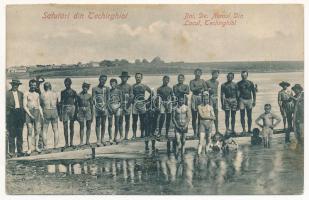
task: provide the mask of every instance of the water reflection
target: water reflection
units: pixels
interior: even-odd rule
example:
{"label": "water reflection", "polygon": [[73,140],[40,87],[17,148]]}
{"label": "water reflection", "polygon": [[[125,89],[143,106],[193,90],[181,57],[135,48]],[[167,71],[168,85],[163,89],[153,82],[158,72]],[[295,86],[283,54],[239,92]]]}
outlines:
{"label": "water reflection", "polygon": [[[198,155],[193,151],[187,151],[184,155],[176,156],[173,154],[160,154],[146,155],[142,158],[132,159],[105,158],[92,160],[47,162],[23,163],[17,163],[17,169],[10,169],[10,173],[13,174],[17,172],[21,174],[34,174],[37,178],[45,176],[54,177],[53,181],[58,185],[63,179],[57,179],[57,177],[65,177],[65,179],[78,182],[81,184],[77,190],[90,190],[95,192],[97,190],[87,187],[95,184],[99,184],[97,188],[110,186],[114,190],[120,189],[123,184],[123,195],[130,191],[136,194],[196,194],[277,194],[283,191],[284,181],[286,177],[282,177],[282,172],[287,168],[291,173],[291,162],[284,162],[284,156],[288,156],[294,159],[296,158],[294,154],[285,154],[283,150],[279,151],[272,149],[255,149],[244,147],[233,153],[226,155],[216,154]],[[91,184],[90,181],[101,180]],[[296,181],[295,173],[290,176],[294,176]]]}

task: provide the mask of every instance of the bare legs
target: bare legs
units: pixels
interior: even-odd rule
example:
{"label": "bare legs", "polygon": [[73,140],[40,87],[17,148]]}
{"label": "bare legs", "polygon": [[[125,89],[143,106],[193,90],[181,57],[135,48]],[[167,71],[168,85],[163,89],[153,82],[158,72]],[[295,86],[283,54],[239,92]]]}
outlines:
{"label": "bare legs", "polygon": [[[202,132],[201,130],[199,137],[198,152],[199,156],[202,152],[203,148],[205,148],[205,152],[207,152],[210,141],[210,133],[207,131],[203,130]],[[206,137],[206,143],[205,142],[205,135]],[[205,147],[205,143],[206,145]]]}
{"label": "bare legs", "polygon": [[101,145],[103,143],[104,145],[105,141],[104,143],[105,127],[106,119],[106,115],[102,115],[104,116],[97,116],[96,119],[96,133],[97,141],[97,145]]}
{"label": "bare legs", "polygon": [[235,121],[236,111],[225,110],[225,122],[226,130],[229,130],[230,125],[229,121],[230,123],[230,117],[231,119],[231,127],[233,134],[235,131]]}
{"label": "bare legs", "polygon": [[130,114],[126,115],[121,115],[119,118],[119,127],[120,137],[123,138],[123,118],[125,118],[125,140],[128,140],[128,134],[130,126]]}
{"label": "bare legs", "polygon": [[245,115],[247,111],[247,113],[248,132],[251,132],[252,118],[252,109],[247,108],[245,109],[241,109],[240,112],[241,119],[241,123],[243,130],[243,132],[246,132],[245,125]]}
{"label": "bare legs", "polygon": [[[52,123],[52,128],[54,135],[54,148],[56,148],[58,144],[59,140],[58,124],[57,121],[56,123]],[[47,145],[47,133],[49,126],[49,122],[47,123],[48,122],[44,123],[43,128],[43,143],[46,148]]]}
{"label": "bare legs", "polygon": [[31,123],[27,123],[28,137],[27,135],[28,149],[28,150],[29,155],[32,151],[33,143],[33,139],[35,139],[35,147],[36,151],[41,152],[38,145],[39,145],[39,139],[41,132],[41,124],[38,120],[38,122]]}
{"label": "bare legs", "polygon": [[[70,122],[66,121],[63,121],[64,131],[65,140],[65,144],[66,148],[68,146],[73,146],[74,130],[74,120],[70,120]],[[69,140],[68,126],[69,124],[70,134],[70,143]]]}

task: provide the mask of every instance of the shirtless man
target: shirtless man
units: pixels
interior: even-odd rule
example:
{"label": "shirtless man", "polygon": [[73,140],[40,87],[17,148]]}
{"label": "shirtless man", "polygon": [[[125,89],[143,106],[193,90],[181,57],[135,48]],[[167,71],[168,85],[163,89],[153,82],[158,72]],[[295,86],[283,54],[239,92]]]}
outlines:
{"label": "shirtless man", "polygon": [[40,96],[40,100],[43,111],[44,120],[43,131],[43,148],[46,148],[47,142],[47,133],[49,125],[51,122],[53,132],[54,134],[54,148],[56,148],[58,144],[59,139],[58,126],[58,113],[60,109],[59,105],[59,101],[57,93],[52,91],[52,87],[50,83],[51,82],[45,82],[44,85],[44,92],[42,92]]}
{"label": "shirtless man", "polygon": [[203,103],[198,106],[198,112],[200,120],[200,124],[199,131],[200,131],[199,135],[198,154],[198,155],[201,154],[203,148],[205,144],[205,136],[206,138],[206,145],[205,152],[207,152],[208,151],[211,140],[211,134],[212,130],[213,122],[215,119],[215,115],[212,107],[210,104],[210,99],[209,94],[206,90],[204,93],[203,91],[202,102]]}
{"label": "shirtless man", "polygon": [[[198,117],[198,113],[197,108],[202,102],[202,92],[204,91],[208,91],[208,88],[204,80],[202,78],[201,80],[202,71],[201,69],[197,69],[194,71],[195,77],[195,79],[191,80],[190,83],[190,89],[192,92],[191,103],[192,121],[192,127],[194,131],[194,136],[197,137],[199,132],[197,126],[198,125],[198,128],[200,123],[199,124],[200,119]],[[198,123],[197,121],[198,119]]]}
{"label": "shirtless man", "polygon": [[121,91],[122,91],[123,95],[123,103],[122,114],[120,115],[119,122],[119,129],[120,135],[122,140],[123,138],[123,117],[125,120],[125,134],[124,139],[127,140],[128,140],[128,136],[130,125],[130,118],[132,111],[132,101],[133,95],[132,86],[129,84],[127,82],[130,77],[128,73],[129,72],[122,72],[122,73],[119,77],[121,78],[121,82],[118,86]]}
{"label": "shirtless man", "polygon": [[[41,150],[38,145],[39,145],[39,136],[41,133],[41,121],[43,117],[43,112],[40,103],[40,99],[39,94],[35,92],[35,90],[37,86],[36,81],[33,79],[29,81],[29,91],[25,92],[23,101],[24,109],[26,113],[26,121],[28,132],[28,150],[27,154],[31,154],[32,150],[33,139],[35,136],[35,148],[37,152],[41,152]],[[33,130],[34,127],[34,132]]]}
{"label": "shirtless man", "polygon": [[[108,117],[108,129],[110,140],[110,144],[113,144],[114,141],[117,145],[117,137],[119,129],[119,119],[122,112],[123,103],[122,99],[123,95],[122,90],[119,89],[117,84],[117,80],[115,79],[111,79],[110,82],[111,89],[110,89],[108,105],[109,116]],[[112,128],[113,116],[114,118],[114,124],[115,130],[113,135],[112,131]],[[122,138],[119,139],[122,140]]]}
{"label": "shirtless man", "polygon": [[227,76],[227,82],[221,85],[221,104],[222,108],[225,112],[225,119],[226,133],[230,132],[229,131],[230,118],[231,116],[231,128],[232,133],[235,133],[235,117],[237,109],[238,103],[238,88],[237,84],[233,82],[234,77],[234,73],[229,72]]}
{"label": "shirtless man", "polygon": [[[262,128],[262,132],[264,147],[269,148],[273,134],[273,130],[280,122],[281,121],[279,117],[271,112],[271,105],[269,104],[265,104],[264,108],[265,112],[258,117],[255,122],[256,122],[257,125]],[[261,124],[260,122],[262,119],[263,123]]]}
{"label": "shirtless man", "polygon": [[216,133],[218,133],[219,132],[218,127],[218,87],[219,83],[217,79],[218,79],[219,74],[219,70],[213,70],[212,73],[212,78],[206,81],[206,85],[207,85],[210,96],[210,102],[214,110],[215,116],[216,116],[215,125]]}
{"label": "shirtless man", "polygon": [[142,138],[143,138],[145,133],[145,120],[146,106],[145,102],[146,102],[145,98],[145,94],[146,90],[150,95],[151,93],[151,89],[146,85],[142,83],[143,75],[142,73],[136,73],[135,77],[136,83],[132,86],[133,94],[133,109],[132,113],[133,119],[132,127],[133,131],[133,138],[131,139],[136,139],[137,123],[139,117],[140,121],[141,137]]}
{"label": "shirtless man", "polygon": [[176,109],[174,110],[173,111],[172,116],[173,122],[175,126],[176,144],[177,148],[176,149],[176,153],[180,152],[183,153],[184,153],[184,148],[186,139],[186,135],[188,131],[188,126],[191,116],[189,107],[185,104],[185,97],[183,96],[178,99],[178,104]]}
{"label": "shirtless man", "polygon": [[[72,80],[69,78],[65,78],[64,83],[64,84],[66,88],[62,91],[61,92],[61,98],[60,102],[61,108],[61,116],[60,121],[64,122],[63,123],[65,140],[65,148],[71,146],[73,146],[74,128],[74,122],[76,118],[76,103],[77,95],[76,91],[71,88]],[[70,134],[70,141],[69,139],[69,135],[68,126],[69,124]]]}
{"label": "shirtless man", "polygon": [[185,84],[184,85],[185,76],[183,74],[179,74],[178,77],[178,82],[177,84],[173,86],[173,89],[174,97],[175,95],[177,102],[179,98],[184,98],[186,106],[187,104],[188,106],[188,100],[187,96],[189,95],[190,90],[189,85]]}
{"label": "shirtless man", "polygon": [[84,81],[82,85],[82,90],[77,96],[77,119],[80,125],[80,145],[84,145],[84,139],[85,133],[84,126],[86,122],[86,145],[90,145],[89,138],[90,140],[91,126],[93,119],[93,104],[92,97],[88,92],[90,85],[87,81]]}
{"label": "shirtless man", "polygon": [[252,108],[255,107],[256,101],[256,90],[255,86],[252,81],[247,80],[248,75],[248,71],[242,71],[241,74],[242,80],[237,83],[239,92],[239,106],[241,118],[241,123],[244,134],[246,132],[245,125],[245,114],[247,113],[248,132],[251,133],[252,117]]}
{"label": "shirtless man", "polygon": [[155,103],[156,99],[155,91],[152,91],[151,95],[148,98],[146,102],[146,106],[145,123],[146,124],[145,129],[145,150],[148,151],[149,149],[149,141],[151,141],[152,145],[152,151],[155,151],[155,146],[156,138],[154,133],[155,133],[157,122],[156,124],[157,116],[157,111],[154,101]]}
{"label": "shirtless man", "polygon": [[99,84],[96,88],[95,86],[92,90],[92,93],[93,103],[95,107],[96,125],[97,146],[105,145],[104,137],[105,133],[105,129],[106,119],[108,115],[107,102],[108,102],[109,94],[109,87],[105,86],[105,84],[107,80],[107,76],[103,74],[99,78]]}
{"label": "shirtless man", "polygon": [[[168,76],[164,76],[163,79],[163,84],[157,90],[157,95],[159,99],[159,136],[161,136],[161,133],[164,122],[165,120],[166,131],[166,137],[168,137],[168,133],[169,131],[171,118],[172,106],[172,102],[173,92],[172,88],[168,86],[170,79]],[[166,118],[166,122],[165,119],[165,117]]]}
{"label": "shirtless man", "polygon": [[[38,75],[35,79],[37,84],[37,89],[36,87],[35,92],[39,94],[40,96],[41,94],[41,84],[45,82],[45,80],[42,76]],[[39,138],[39,148],[43,148],[43,149],[45,148],[43,140],[42,134],[38,134],[40,135]],[[43,127],[45,126],[41,126],[41,131],[43,134]],[[41,124],[44,124],[43,120],[42,119]]]}

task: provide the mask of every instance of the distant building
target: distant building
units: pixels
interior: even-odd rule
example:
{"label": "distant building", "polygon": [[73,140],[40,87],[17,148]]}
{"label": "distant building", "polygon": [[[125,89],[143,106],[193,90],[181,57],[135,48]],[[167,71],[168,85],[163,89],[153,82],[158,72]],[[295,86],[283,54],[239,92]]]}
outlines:
{"label": "distant building", "polygon": [[99,62],[95,62],[91,61],[93,62],[88,63],[88,67],[100,67],[100,63]]}
{"label": "distant building", "polygon": [[13,66],[15,67],[11,67],[7,69],[7,72],[12,73],[23,73],[27,72],[27,71],[29,68],[25,66]]}

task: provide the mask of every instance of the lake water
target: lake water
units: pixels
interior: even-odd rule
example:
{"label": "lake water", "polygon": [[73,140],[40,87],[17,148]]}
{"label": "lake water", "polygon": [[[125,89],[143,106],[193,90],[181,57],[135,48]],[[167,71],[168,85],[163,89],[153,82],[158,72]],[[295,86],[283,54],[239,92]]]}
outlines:
{"label": "lake water", "polygon": [[[303,153],[292,145],[285,145],[282,137],[273,141],[273,146],[269,149],[265,149],[259,146],[242,145],[238,152],[223,156],[219,155],[197,156],[195,148],[188,148],[184,156],[177,158],[172,155],[168,155],[162,150],[155,155],[147,154],[133,159],[116,158],[99,158],[92,160],[45,161],[7,161],[6,185],[8,194],[301,194],[303,190]],[[257,104],[253,113],[253,120],[263,111],[264,103],[270,103],[274,113],[280,115],[277,99],[277,95],[280,88],[278,83],[283,80],[288,81],[292,85],[296,83],[303,85],[304,81],[304,76],[302,72],[293,73],[263,73],[249,74],[249,79],[258,85]],[[153,88],[160,87],[162,77],[158,76],[145,76],[143,82]],[[64,88],[63,79],[54,79],[45,79],[51,82],[54,90],[59,92]],[[79,92],[84,78],[73,78],[72,88]],[[224,133],[224,112],[219,110],[219,129]],[[76,121],[74,143],[79,144],[79,126]],[[60,138],[60,146],[64,146],[63,126],[59,122]],[[98,84],[98,78],[85,78],[94,86]],[[52,147],[53,143],[51,129],[48,134],[49,139],[48,147]],[[236,130],[241,131],[238,111],[236,123]],[[22,80],[21,91],[25,91],[28,80]],[[219,80],[221,85],[226,79],[226,74],[220,74]],[[92,125],[91,142],[95,142],[94,123]],[[26,128],[24,128],[24,149],[27,150],[26,137]],[[177,77],[171,76],[170,86],[176,83]],[[194,77],[186,75],[186,83]],[[240,81],[240,75],[235,75],[235,81]],[[204,75],[203,79],[209,79],[211,75]],[[128,83],[134,83],[133,76]],[[283,128],[282,122],[278,128]]]}
{"label": "lake water", "polygon": [[294,143],[288,145],[284,145],[284,138],[277,138],[270,149],[265,149],[261,146],[242,145],[237,152],[226,155],[219,155],[213,154],[197,156],[195,148],[187,148],[185,155],[177,158],[172,154],[168,155],[162,150],[155,154],[145,154],[136,158],[125,158],[121,157],[107,158],[101,157],[96,159],[56,161],[9,161],[7,165],[6,189],[9,194],[92,194],[143,195],[147,194],[158,195],[220,194],[230,195],[239,194],[302,194],[304,177],[303,166],[303,153],[296,148]]}

